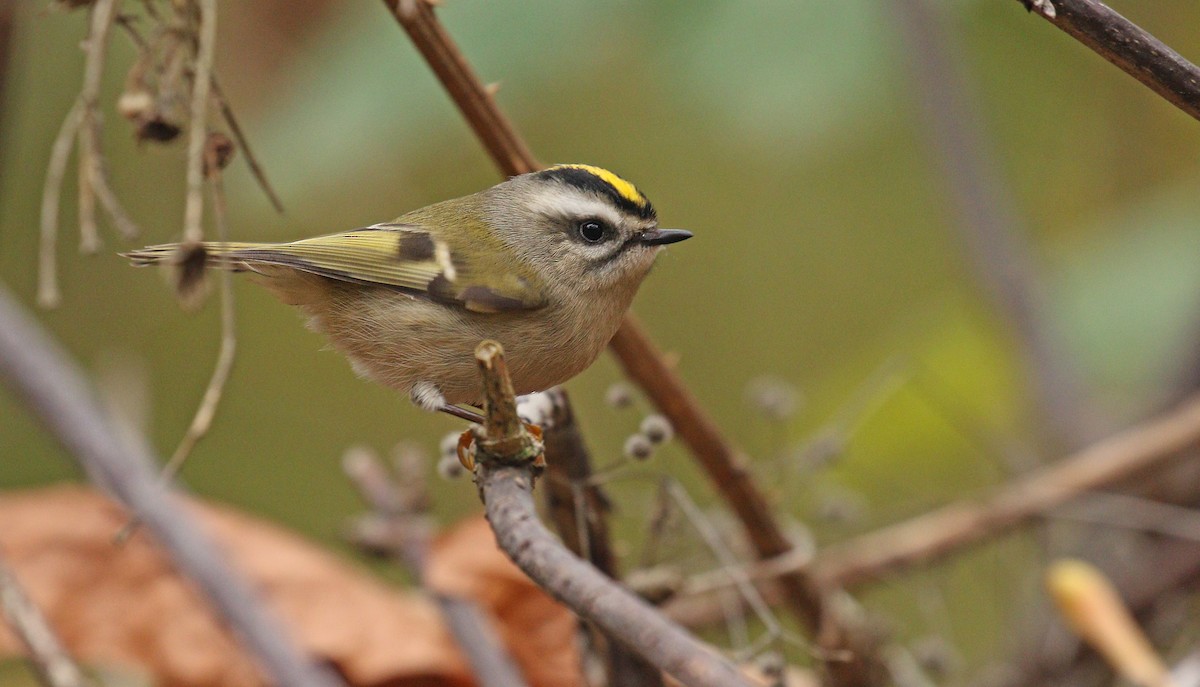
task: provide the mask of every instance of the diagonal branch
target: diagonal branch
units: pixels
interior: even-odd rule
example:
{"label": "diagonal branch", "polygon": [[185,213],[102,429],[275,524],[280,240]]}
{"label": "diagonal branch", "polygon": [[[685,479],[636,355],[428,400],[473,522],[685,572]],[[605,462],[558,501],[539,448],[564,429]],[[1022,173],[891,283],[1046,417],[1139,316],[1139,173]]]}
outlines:
{"label": "diagonal branch", "polygon": [[484,340],[475,351],[484,379],[486,421],[476,439],[478,468],[476,478],[497,543],[528,576],[583,618],[591,621],[659,668],[691,687],[749,687],[749,682],[739,674],[735,667],[648,604],[570,552],[539,522],[532,495],[541,448],[523,427],[516,413],[515,400],[499,343]]}
{"label": "diagonal branch", "polygon": [[[710,476],[731,509],[735,510],[760,558],[769,558],[787,553],[792,546],[746,467],[746,457],[722,435],[716,424],[674,372],[633,315],[627,315],[609,346],[622,364],[627,375],[640,385],[669,420]],[[541,167],[466,61],[425,0],[383,0],[420,51],[502,172],[509,175],[533,171]],[[798,572],[783,578],[793,610],[813,632],[818,632],[825,617],[819,592],[804,573]]]}
{"label": "diagonal branch", "polygon": [[105,416],[83,376],[56,342],[0,287],[0,380],[17,394],[80,465],[92,481],[124,502],[152,531],[179,569],[200,588],[223,618],[235,629],[277,684],[301,687],[334,687],[341,683],[328,672],[307,661],[286,638],[286,632],[264,609],[245,581],[233,574],[210,539],[179,509],[159,483],[150,466],[154,463],[145,444],[123,440]]}
{"label": "diagonal branch", "polygon": [[[608,577],[618,580],[617,559],[610,536],[608,520],[611,504],[601,487],[592,480],[591,456],[565,390],[559,386],[537,395],[544,399],[545,417],[530,421],[542,427],[547,461],[544,499],[548,515],[564,544],[576,555],[586,560]],[[663,683],[661,672],[620,643],[610,641],[592,625],[584,623],[583,627],[591,649],[604,656],[608,673],[606,682],[629,687],[660,687]]]}
{"label": "diagonal branch", "polygon": [[1200,120],[1200,69],[1156,38],[1097,0],[1017,0],[1131,76],[1192,117]]}
{"label": "diagonal branch", "polygon": [[1200,442],[1200,396],[1195,396],[1174,411],[1124,431],[1006,485],[981,500],[958,502],[912,519],[826,548],[818,556],[815,567],[821,580],[842,586],[857,586],[945,556],[1018,527],[1085,492],[1112,485],[1150,470]]}

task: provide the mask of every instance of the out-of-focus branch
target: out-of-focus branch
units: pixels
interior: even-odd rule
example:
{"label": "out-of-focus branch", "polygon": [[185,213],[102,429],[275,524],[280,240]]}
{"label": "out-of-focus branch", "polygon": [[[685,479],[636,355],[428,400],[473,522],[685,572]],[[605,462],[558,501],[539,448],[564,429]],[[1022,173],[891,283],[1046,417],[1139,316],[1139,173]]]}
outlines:
{"label": "out-of-focus branch", "polygon": [[[404,566],[414,579],[424,586],[431,528],[427,511],[428,497],[421,471],[423,465],[398,465],[400,484],[395,483],[376,457],[368,452],[350,451],[343,460],[343,468],[374,513],[372,519],[358,522],[356,537],[369,529],[377,533],[369,539],[372,550],[382,550]],[[456,642],[468,659],[474,677],[484,687],[524,687],[526,682],[480,608],[471,600],[436,592],[430,592]]]}
{"label": "out-of-focus branch", "polygon": [[1200,442],[1200,396],[1195,396],[1174,411],[1121,432],[1048,466],[1016,479],[980,500],[955,503],[917,517],[821,550],[815,564],[817,577],[827,584],[852,587],[895,574],[911,566],[927,563],[1001,534],[1049,512],[1053,508],[1087,491],[1110,486],[1157,466]]}
{"label": "out-of-focus branch", "polygon": [[499,344],[485,340],[475,351],[484,379],[486,425],[476,439],[477,483],[499,545],[527,575],[582,617],[590,621],[664,671],[691,687],[750,685],[735,667],[647,604],[565,549],[538,519],[531,494],[541,448],[526,431],[517,416],[512,388]]}
{"label": "out-of-focus branch", "polygon": [[[12,38],[14,34],[14,28],[17,3],[16,0],[0,0],[0,114],[7,111],[8,94],[7,87],[10,78],[9,69],[12,63],[14,48]],[[7,145],[0,133],[0,166],[6,162],[3,150],[11,150],[11,145]],[[0,119],[0,132],[8,131],[3,126],[4,122]]]}
{"label": "out-of-focus branch", "polygon": [[974,111],[953,50],[953,42],[942,26],[942,17],[928,0],[898,0],[890,4],[907,43],[910,71],[922,105],[927,140],[937,156],[945,183],[959,216],[952,224],[959,230],[974,264],[976,276],[998,305],[1001,315],[1010,323],[1029,370],[1026,383],[1037,405],[1034,417],[1053,448],[1076,448],[1095,438],[1082,379],[1075,373],[1074,363],[1056,339],[1042,300],[1041,281],[1025,237],[1026,230],[1006,185],[999,177],[988,153],[987,138]]}
{"label": "out-of-focus branch", "polygon": [[[631,378],[640,386],[675,427],[679,435],[700,462],[731,509],[736,513],[760,559],[787,554],[792,545],[747,469],[745,456],[728,441],[647,335],[635,317],[627,314],[609,346]],[[515,174],[538,170],[539,164],[466,61],[425,0],[383,0],[386,5],[411,38],[503,173]],[[810,631],[823,637],[822,645],[831,650],[843,650],[838,615],[825,612],[820,590],[806,573],[798,570],[781,579],[790,608],[802,619]]]}
{"label": "out-of-focus branch", "polygon": [[96,484],[118,497],[150,529],[181,571],[203,591],[223,618],[231,625],[277,684],[319,687],[333,687],[341,683],[335,677],[305,659],[289,641],[281,625],[269,616],[247,584],[230,570],[209,538],[170,499],[153,472],[150,450],[142,443],[125,442],[101,410],[83,376],[54,340],[29,317],[4,288],[0,288],[0,380],[36,415]]}
{"label": "out-of-focus branch", "polygon": [[1028,9],[1036,13],[1194,118],[1200,119],[1200,69],[1156,38],[1097,0],[1017,0]]}
{"label": "out-of-focus branch", "polygon": [[2,556],[0,556],[0,607],[10,626],[29,652],[29,659],[41,681],[47,687],[91,687],[93,683],[87,679],[68,653],[40,610],[27,595]]}

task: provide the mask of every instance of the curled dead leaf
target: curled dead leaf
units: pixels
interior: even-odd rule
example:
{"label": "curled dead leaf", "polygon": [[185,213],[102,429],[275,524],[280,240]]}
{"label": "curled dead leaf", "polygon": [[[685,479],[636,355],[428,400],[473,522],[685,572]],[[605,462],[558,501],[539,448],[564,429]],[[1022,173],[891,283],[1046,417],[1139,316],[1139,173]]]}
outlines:
{"label": "curled dead leaf", "polygon": [[[186,687],[255,687],[265,684],[264,676],[213,614],[197,590],[180,577],[144,530],[119,547],[112,537],[129,519],[126,511],[92,490],[75,485],[0,494],[0,543],[16,575],[74,655],[91,666],[129,666],[153,675],[158,684]],[[304,650],[336,667],[351,685],[468,687],[474,683],[466,663],[430,600],[422,594],[397,592],[284,529],[225,507],[189,500],[194,515],[228,555],[234,567],[250,579]],[[481,538],[478,524],[472,523],[447,538],[433,558],[440,568],[469,567],[453,576],[457,593],[475,590],[485,607],[499,610],[501,623],[519,625],[501,631],[533,686],[578,684],[564,676],[577,673],[571,615],[499,563],[494,544],[469,552],[459,548]],[[0,659],[20,654],[22,648],[0,621]]]}

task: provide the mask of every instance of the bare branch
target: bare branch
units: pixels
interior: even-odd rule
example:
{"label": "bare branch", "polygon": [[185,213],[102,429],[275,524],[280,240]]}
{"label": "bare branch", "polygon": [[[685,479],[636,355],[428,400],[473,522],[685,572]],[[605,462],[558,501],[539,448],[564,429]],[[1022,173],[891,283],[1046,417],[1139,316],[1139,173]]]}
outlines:
{"label": "bare branch", "polygon": [[531,493],[541,449],[517,419],[515,400],[499,343],[484,341],[475,352],[483,374],[487,422],[477,442],[477,483],[499,545],[527,575],[583,618],[595,623],[611,637],[617,638],[648,661],[691,687],[750,685],[732,665],[647,604],[568,551],[538,520]]}
{"label": "bare branch", "polygon": [[905,568],[926,563],[1009,531],[1087,491],[1107,487],[1157,466],[1200,442],[1200,396],[1195,396],[1174,411],[1121,432],[1057,462],[1012,481],[980,500],[960,502],[827,548],[819,554],[815,566],[819,578],[829,585],[857,586],[894,574]]}
{"label": "bare branch", "polygon": [[[647,392],[700,462],[732,510],[736,513],[760,559],[786,554],[792,547],[783,529],[746,468],[746,458],[720,432],[713,420],[694,398],[631,314],[627,314],[609,345],[627,373]],[[384,0],[385,4],[407,32],[504,174],[527,173],[540,167],[531,153],[435,16],[427,0]],[[874,640],[844,626],[845,618],[825,607],[821,589],[805,571],[795,571],[780,580],[791,610],[800,618],[831,655],[852,656],[851,660],[827,664],[837,684],[855,684],[882,675],[873,654]]]}
{"label": "bare branch", "polygon": [[1017,0],[1116,66],[1192,117],[1200,120],[1200,69],[1150,34],[1097,0]]}
{"label": "bare branch", "polygon": [[232,573],[209,538],[173,502],[154,476],[150,451],[143,442],[129,443],[122,439],[100,408],[83,376],[53,339],[30,318],[4,289],[0,289],[0,376],[63,445],[95,483],[119,497],[153,532],[181,572],[197,584],[278,684],[306,687],[333,687],[341,683],[326,670],[309,663],[286,638],[287,634],[275,619],[268,615],[245,581]]}
{"label": "bare branch", "polygon": [[[627,375],[637,381],[654,403],[671,421],[680,439],[690,448],[730,507],[742,523],[749,539],[761,559],[787,555],[792,547],[765,496],[754,481],[745,455],[724,437],[714,422],[689,392],[680,377],[662,361],[661,356],[638,324],[628,317],[611,343]],[[824,610],[820,588],[800,570],[781,579],[793,611],[803,618],[809,630],[817,631],[821,626]]]}
{"label": "bare branch", "polygon": [[284,212],[283,204],[274,188],[267,177],[265,170],[250,146],[249,141],[217,81],[213,73],[211,87],[213,96],[219,107],[222,116],[239,149],[244,156],[252,175],[276,211],[280,213]]}
{"label": "bare branch", "polygon": [[93,683],[87,679],[65,648],[43,614],[27,595],[4,559],[0,555],[0,605],[10,626],[29,652],[29,658],[42,683],[48,687],[90,687]]}

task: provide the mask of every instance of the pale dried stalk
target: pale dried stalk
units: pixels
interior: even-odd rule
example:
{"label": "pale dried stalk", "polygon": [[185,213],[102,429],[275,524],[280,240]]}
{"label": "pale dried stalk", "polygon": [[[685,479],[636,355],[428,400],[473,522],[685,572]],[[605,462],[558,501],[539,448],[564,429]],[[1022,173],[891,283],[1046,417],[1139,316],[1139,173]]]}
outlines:
{"label": "pale dried stalk", "polygon": [[83,84],[80,94],[82,113],[79,134],[79,149],[81,173],[79,178],[81,207],[80,218],[81,244],[85,249],[99,245],[98,231],[95,220],[94,200],[98,200],[110,216],[119,233],[129,239],[140,233],[136,225],[124,211],[111,187],[100,149],[100,135],[99,94],[108,45],[108,39],[117,14],[119,0],[98,0],[92,9],[90,29],[86,45],[86,59]]}
{"label": "pale dried stalk", "polygon": [[86,678],[73,659],[64,648],[60,640],[42,612],[31,600],[2,556],[0,556],[0,605],[10,627],[29,652],[29,659],[41,682],[48,687],[92,687],[93,683]]}
{"label": "pale dried stalk", "polygon": [[214,56],[216,25],[216,0],[198,0],[199,19],[198,46],[194,65],[193,86],[190,118],[187,169],[187,192],[183,234],[185,242],[198,242],[202,240],[203,191],[205,174],[205,149],[208,138],[208,115],[212,78],[212,67]]}
{"label": "pale dried stalk", "polygon": [[51,150],[43,192],[40,227],[37,302],[41,308],[55,308],[61,303],[61,292],[58,284],[56,255],[58,239],[59,216],[62,186],[72,149],[72,144],[80,127],[82,116],[82,103],[77,100],[64,119]]}
{"label": "pale dried stalk", "polygon": [[[218,357],[207,387],[191,423],[172,456],[162,470],[162,479],[166,481],[173,479],[197,444],[209,431],[233,367],[237,348],[235,306],[231,271],[219,270],[217,276],[219,282],[221,309],[221,339]],[[225,198],[221,171],[213,168],[210,172],[209,184],[216,227],[219,240],[223,242],[229,241]]]}

